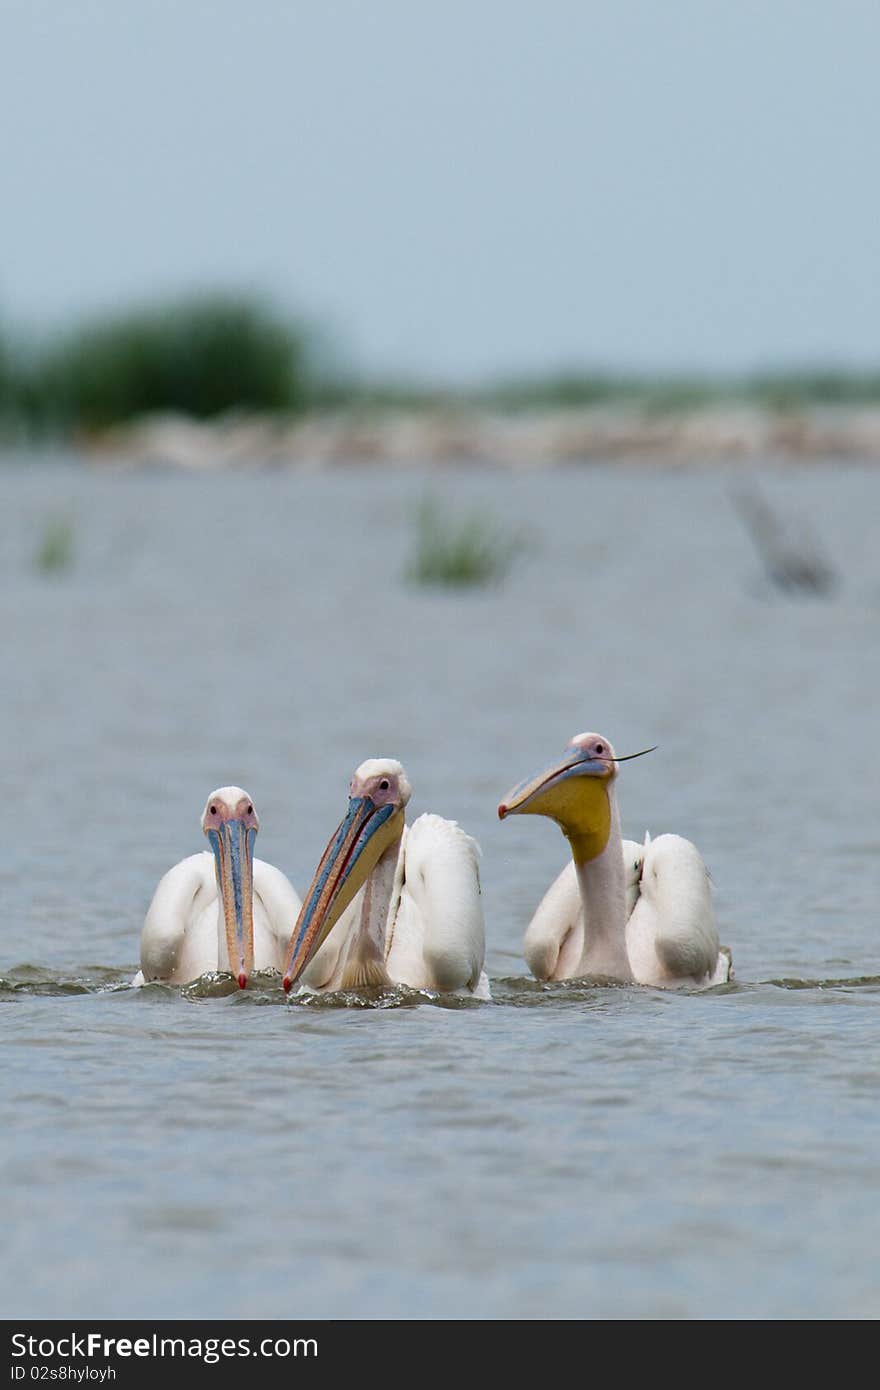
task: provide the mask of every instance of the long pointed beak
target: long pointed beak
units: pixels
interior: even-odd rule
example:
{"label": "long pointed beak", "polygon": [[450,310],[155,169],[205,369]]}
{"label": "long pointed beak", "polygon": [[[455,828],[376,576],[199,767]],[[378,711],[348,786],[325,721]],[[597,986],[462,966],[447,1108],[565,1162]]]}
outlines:
{"label": "long pointed beak", "polygon": [[552,814],[540,793],[551,793],[550,804],[558,804],[560,799],[552,796],[552,791],[569,778],[589,776],[608,782],[616,773],[618,763],[638,758],[656,750],[656,745],[633,754],[611,758],[592,756],[576,744],[570,744],[557,763],[515,786],[498,806],[498,817],[503,820],[509,815],[523,813]]}
{"label": "long pointed beak", "polygon": [[214,851],[217,880],[223,905],[228,955],[230,968],[242,990],[246,987],[248,978],[253,969],[254,953],[253,890],[253,851],[256,829],[237,819],[229,819],[221,828],[208,830],[208,837]]}
{"label": "long pointed beak", "polygon": [[606,780],[615,774],[615,763],[608,759],[591,758],[575,748],[568,748],[560,760],[515,786],[498,806],[498,815],[501,820],[512,814],[550,814],[549,807],[557,805],[562,798],[552,794],[572,777],[594,777]]}
{"label": "long pointed beak", "polygon": [[611,816],[607,785],[617,771],[613,760],[592,757],[574,744],[566,749],[561,760],[514,787],[497,808],[501,820],[512,814],[539,814],[555,820],[571,843],[573,853],[578,863],[593,859],[605,849],[610,832]]}
{"label": "long pointed beak", "polygon": [[404,809],[391,805],[376,807],[369,797],[355,797],[350,800],[347,814],[326,847],[306,896],[290,942],[283,983],[286,992],[296,982],[339,918],[373,870],[384,852],[403,833]]}

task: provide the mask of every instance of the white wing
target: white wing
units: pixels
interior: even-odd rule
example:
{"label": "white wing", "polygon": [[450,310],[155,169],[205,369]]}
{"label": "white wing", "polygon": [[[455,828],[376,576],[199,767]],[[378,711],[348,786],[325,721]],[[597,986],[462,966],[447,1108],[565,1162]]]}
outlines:
{"label": "white wing", "polygon": [[640,896],[627,926],[627,950],[634,975],[638,983],[660,985],[714,982],[719,969],[719,943],[708,873],[699,852],[691,842],[677,835],[664,834],[646,843],[642,871]]}
{"label": "white wing", "polygon": [[392,900],[386,954],[387,968],[392,979],[419,988],[449,991],[463,989],[485,996],[487,982],[482,978],[485,953],[485,931],[479,875],[480,847],[456,823],[429,813],[418,818],[409,828],[403,848],[403,870],[397,914]]}
{"label": "white wing", "polygon": [[550,886],[532,917],[525,935],[524,946],[525,959],[534,976],[540,980],[560,979],[575,975],[583,953],[584,935],[584,914],[574,862],[570,859]]}
{"label": "white wing", "polygon": [[217,925],[217,893],[213,857],[208,851],[184,859],[167,872],[159,882],[145,918],[140,947],[141,970],[145,981],[160,980],[176,983],[183,983],[217,967],[218,946]]}

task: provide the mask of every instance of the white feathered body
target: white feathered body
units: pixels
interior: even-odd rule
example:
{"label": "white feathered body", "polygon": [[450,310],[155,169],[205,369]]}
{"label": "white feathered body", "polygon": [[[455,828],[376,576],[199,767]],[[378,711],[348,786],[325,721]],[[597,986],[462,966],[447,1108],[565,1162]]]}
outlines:
{"label": "white feathered body", "polygon": [[711,985],[728,980],[730,959],[720,948],[708,871],[698,850],[689,840],[674,834],[664,834],[645,842],[638,899],[626,924],[626,947],[634,977],[638,982],[662,987]]}
{"label": "white feathered body", "polygon": [[[163,876],[157,887],[145,918],[140,947],[141,970],[135,978],[135,985],[154,980],[183,985],[208,972],[230,971],[221,901],[217,886],[214,855],[208,850],[183,859]],[[254,970],[283,969],[287,945],[300,908],[300,900],[286,876],[274,866],[255,857],[253,867]]]}
{"label": "white feathered body", "polygon": [[[662,835],[653,840],[648,835],[644,843],[622,840],[626,892],[625,946],[632,977],[639,984],[663,987],[712,985],[726,981],[732,973],[729,951],[719,946],[709,876],[699,852],[692,843],[676,835]],[[570,859],[544,896],[527,929],[524,946],[525,958],[536,979],[560,980],[588,973],[583,964],[588,931],[575,865]]]}

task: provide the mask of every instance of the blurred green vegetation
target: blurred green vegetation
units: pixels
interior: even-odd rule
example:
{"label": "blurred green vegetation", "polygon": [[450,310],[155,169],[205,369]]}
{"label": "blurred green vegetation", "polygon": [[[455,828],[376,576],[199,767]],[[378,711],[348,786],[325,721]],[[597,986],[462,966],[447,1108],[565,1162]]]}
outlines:
{"label": "blurred green vegetation", "polygon": [[350,410],[367,414],[431,410],[489,410],[510,414],[551,409],[617,408],[649,414],[673,414],[714,407],[743,405],[783,412],[814,406],[880,405],[880,372],[829,368],[766,372],[737,378],[694,375],[655,375],[567,371],[503,379],[464,389],[400,381],[366,381],[346,373],[323,353],[319,332],[273,309],[265,300],[248,294],[223,291],[197,294],[93,317],[45,341],[31,340],[0,325],[0,431],[8,436],[67,435],[99,431],[151,412],[174,412],[202,419],[235,411],[285,413]]}
{"label": "blurred green vegetation", "polygon": [[520,534],[504,530],[489,514],[475,511],[460,515],[452,513],[436,497],[428,496],[422,500],[415,514],[416,535],[413,554],[407,569],[407,579],[419,585],[453,587],[479,587],[502,581],[508,572],[521,542]]}
{"label": "blurred green vegetation", "polygon": [[812,404],[837,405],[875,404],[880,402],[880,372],[848,372],[837,370],[814,370],[797,373],[769,373],[755,377],[747,384],[752,397],[759,403],[774,409],[792,409]]}
{"label": "blurred green vegetation", "polygon": [[70,569],[74,563],[75,549],[75,529],[71,518],[59,515],[48,517],[45,522],[34,557],[34,567],[44,574],[55,574]]}
{"label": "blurred green vegetation", "polygon": [[547,410],[621,408],[649,414],[670,414],[728,406],[747,405],[782,411],[810,406],[880,404],[880,373],[828,368],[769,372],[740,377],[682,375],[657,376],[571,372],[501,379],[475,387],[453,389],[419,383],[359,382],[355,379],[326,379],[311,402],[322,409],[356,408],[370,414],[396,410],[483,409],[509,414]]}
{"label": "blurred green vegetation", "polygon": [[624,406],[649,412],[676,412],[727,405],[754,405],[772,409],[789,409],[812,405],[847,405],[880,403],[880,372],[858,372],[832,368],[821,370],[796,370],[767,372],[744,377],[682,375],[560,374],[539,378],[519,378],[498,383],[479,393],[484,403],[512,411],[521,410]]}
{"label": "blurred green vegetation", "polygon": [[203,294],[88,320],[45,346],[0,344],[0,397],[5,415],[25,427],[55,433],[98,430],[149,412],[168,411],[204,418],[233,410],[296,411],[304,407],[309,393],[307,331],[283,319],[260,301],[232,294]]}

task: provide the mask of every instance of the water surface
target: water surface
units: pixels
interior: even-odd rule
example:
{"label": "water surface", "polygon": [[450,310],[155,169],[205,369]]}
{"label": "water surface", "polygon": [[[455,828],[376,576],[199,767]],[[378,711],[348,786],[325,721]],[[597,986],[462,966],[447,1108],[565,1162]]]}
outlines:
{"label": "water surface", "polygon": [[[875,1317],[880,1313],[880,964],[877,691],[880,686],[880,584],[876,540],[880,478],[865,469],[766,470],[764,489],[783,515],[808,520],[841,573],[829,600],[785,597],[769,590],[728,498],[729,477],[593,467],[538,476],[452,471],[430,479],[380,471],[199,477],[94,474],[59,462],[0,471],[0,598],[6,674],[1,693],[6,831],[1,859],[0,1011],[6,1066],[0,1111],[6,1216],[2,1290],[6,1316]],[[289,1004],[271,978],[243,994],[218,985],[130,990],[143,914],[160,873],[199,845],[203,798],[221,782],[245,785],[262,815],[258,853],[283,867],[301,891],[343,809],[352,767],[379,753],[401,757],[415,786],[413,808],[457,817],[481,842],[494,1004],[432,999],[406,990]],[[674,829],[698,841],[712,870],[723,938],[734,948],[736,983],[704,995],[529,981],[519,948],[528,916],[565,857],[565,841],[548,821],[496,821],[499,797],[585,727],[600,730],[623,752],[658,742],[658,753],[622,767],[618,787],[625,835]],[[462,507],[482,508],[523,533],[522,557],[505,584],[475,593],[418,591],[404,583],[415,506],[428,488]],[[47,520],[61,513],[74,523],[74,568],[45,575],[32,562]]]}

